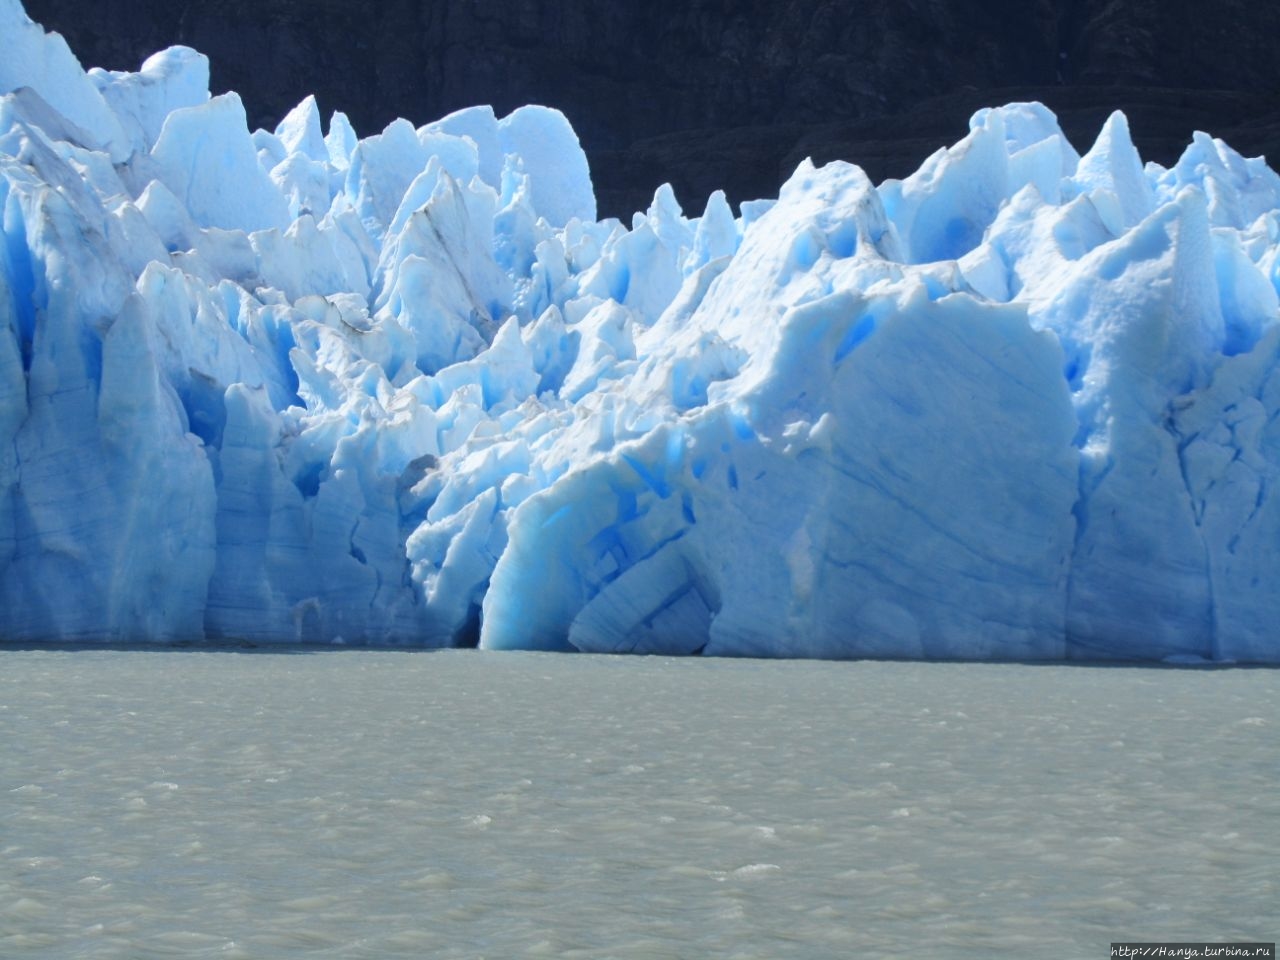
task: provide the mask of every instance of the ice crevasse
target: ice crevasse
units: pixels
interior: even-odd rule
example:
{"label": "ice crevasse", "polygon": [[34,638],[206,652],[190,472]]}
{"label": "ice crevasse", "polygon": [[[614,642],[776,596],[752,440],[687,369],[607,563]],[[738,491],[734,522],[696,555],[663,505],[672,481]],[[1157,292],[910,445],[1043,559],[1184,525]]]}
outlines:
{"label": "ice crevasse", "polygon": [[314,99],[303,100],[273,132],[249,130],[237,95],[209,96],[207,59],[181,46],[150,57],[135,74],[83,69],[60,37],[30,22],[17,0],[0,0],[0,228],[0,639],[11,642],[251,641],[445,646],[753,656],[1280,661],[1280,178],[1264,163],[1199,134],[1172,169],[1142,162],[1118,113],[1081,157],[1040,104],[1015,104],[976,113],[967,136],[903,180],[875,185],[853,164],[801,165],[775,199],[743,203],[737,216],[720,193],[690,219],[667,186],[629,224],[597,218],[587,161],[566,118],[549,108],[468,109],[417,129],[403,119],[361,140],[341,113],[323,124]]}

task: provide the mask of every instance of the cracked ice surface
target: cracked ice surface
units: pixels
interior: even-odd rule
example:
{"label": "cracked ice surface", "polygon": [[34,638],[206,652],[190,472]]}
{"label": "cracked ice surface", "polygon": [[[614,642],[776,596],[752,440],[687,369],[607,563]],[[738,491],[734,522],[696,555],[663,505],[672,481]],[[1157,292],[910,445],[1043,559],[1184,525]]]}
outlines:
{"label": "cracked ice surface", "polygon": [[876,186],[851,164],[801,165],[775,200],[747,203],[737,218],[719,193],[692,219],[666,186],[631,224],[597,220],[586,159],[563,115],[531,106],[503,118],[477,107],[417,129],[403,120],[361,140],[340,113],[325,124],[310,97],[271,131],[249,131],[235,94],[209,98],[207,60],[185,47],[161,52],[134,74],[81,69],[60,38],[29,22],[16,0],[0,0],[0,25],[14,47],[0,78],[0,639],[112,642],[231,639],[783,656],[1280,660],[1280,512],[1273,495],[1280,470],[1280,177],[1201,134],[1172,169],[1143,164],[1118,113],[1081,158],[1043,106],[1022,103],[976,113],[967,138],[929,158],[914,176]]}

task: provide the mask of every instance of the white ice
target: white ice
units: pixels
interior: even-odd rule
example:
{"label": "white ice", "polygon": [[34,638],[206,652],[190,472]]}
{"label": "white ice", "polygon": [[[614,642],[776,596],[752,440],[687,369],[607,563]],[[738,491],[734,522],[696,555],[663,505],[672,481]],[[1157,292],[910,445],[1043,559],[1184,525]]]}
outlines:
{"label": "white ice", "polygon": [[598,220],[586,158],[566,118],[548,107],[472,108],[419,128],[403,120],[361,140],[341,113],[325,122],[309,97],[270,131],[249,131],[237,96],[209,97],[207,60],[185,47],[158,53],[136,73],[84,72],[62,40],[31,23],[15,0],[0,0],[0,23],[11,42],[0,80],[0,639],[23,641],[287,641],[775,656],[1279,661],[1280,571],[1280,324],[1280,177],[1202,134],[1172,169],[1142,163],[1119,113],[1081,156],[1038,103],[979,111],[963,141],[931,156],[912,177],[875,186],[852,164],[801,165],[775,199],[731,207],[719,193],[692,219],[665,185],[629,224]]}

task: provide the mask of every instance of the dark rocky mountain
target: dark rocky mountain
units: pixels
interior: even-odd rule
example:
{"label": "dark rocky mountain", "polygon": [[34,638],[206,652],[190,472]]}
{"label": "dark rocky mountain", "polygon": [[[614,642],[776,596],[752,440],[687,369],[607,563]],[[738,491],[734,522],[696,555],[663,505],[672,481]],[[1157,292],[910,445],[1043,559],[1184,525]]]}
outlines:
{"label": "dark rocky mountain", "polygon": [[244,97],[252,123],[269,128],[306,93],[316,93],[323,110],[342,109],[365,136],[400,115],[421,123],[463,106],[489,102],[501,113],[529,101],[556,105],[571,118],[590,156],[602,214],[622,215],[646,205],[656,184],[669,179],[686,208],[697,213],[709,190],[724,186],[733,200],[772,194],[799,159],[851,159],[876,179],[906,174],[934,149],[963,135],[971,110],[1015,99],[1040,99],[1057,111],[1074,145],[1085,150],[1111,108],[1123,108],[1145,157],[1169,163],[1197,129],[1206,129],[1247,153],[1280,156],[1280,61],[1273,44],[1280,31],[1280,4],[1223,0],[1209,8],[1191,0],[658,0],[644,4],[533,0],[221,0],[25,0],[31,17],[64,34],[85,65],[134,70],[146,54],[176,42],[210,55],[214,92],[235,88]]}

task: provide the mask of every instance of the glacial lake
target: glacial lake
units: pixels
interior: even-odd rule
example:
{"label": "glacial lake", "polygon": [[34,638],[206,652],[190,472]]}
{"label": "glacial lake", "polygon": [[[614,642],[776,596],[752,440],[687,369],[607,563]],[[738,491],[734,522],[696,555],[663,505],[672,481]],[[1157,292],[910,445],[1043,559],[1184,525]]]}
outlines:
{"label": "glacial lake", "polygon": [[521,958],[1106,958],[1111,940],[1275,941],[1280,935],[1280,672],[1003,665],[723,661],[468,652],[262,652],[20,651],[0,652],[0,956],[7,958]]}

